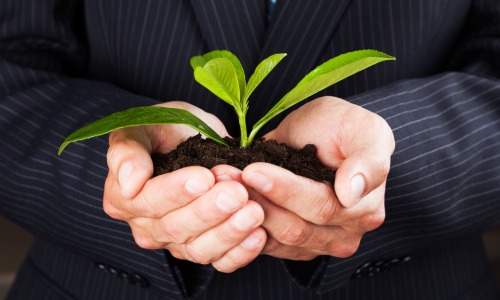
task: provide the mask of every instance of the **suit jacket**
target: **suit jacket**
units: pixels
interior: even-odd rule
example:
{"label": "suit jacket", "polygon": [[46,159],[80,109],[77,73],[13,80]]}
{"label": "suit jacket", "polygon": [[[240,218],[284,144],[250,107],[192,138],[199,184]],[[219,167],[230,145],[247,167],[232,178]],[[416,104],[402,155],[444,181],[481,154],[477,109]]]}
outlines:
{"label": "suit jacket", "polygon": [[[37,240],[11,292],[10,299],[252,299],[494,299],[498,297],[478,235],[500,225],[500,4],[497,0],[376,0],[278,1],[271,22],[267,23],[265,1],[69,0],[5,0],[0,3],[0,161],[0,213],[36,235]],[[127,224],[110,218],[102,210],[103,184],[108,172],[106,163],[107,137],[95,138],[69,146],[60,157],[56,149],[72,131],[113,112],[173,100],[187,101],[221,118],[232,135],[237,135],[237,118],[232,109],[194,81],[188,58],[217,49],[228,49],[239,57],[248,77],[260,60],[280,51],[289,54],[253,93],[248,114],[249,124],[253,124],[312,68],[336,55],[359,49],[376,49],[397,57],[397,61],[380,64],[349,78],[318,94],[341,97],[385,117],[395,134],[396,146],[386,190],[386,222],[378,229],[365,235],[357,252],[350,258],[321,257],[309,262],[294,262],[263,256],[232,274],[220,274],[211,267],[180,261],[161,250],[143,250],[136,245]],[[263,133],[275,127],[284,115],[265,126]]]}

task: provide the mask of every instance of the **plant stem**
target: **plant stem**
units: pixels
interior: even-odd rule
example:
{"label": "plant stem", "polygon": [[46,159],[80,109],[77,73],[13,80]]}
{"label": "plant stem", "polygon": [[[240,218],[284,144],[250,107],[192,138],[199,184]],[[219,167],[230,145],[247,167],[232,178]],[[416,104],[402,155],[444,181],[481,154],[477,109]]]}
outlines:
{"label": "plant stem", "polygon": [[249,136],[247,140],[246,138],[245,144],[241,147],[245,148],[252,142],[256,134],[259,130],[264,124],[263,124],[257,128],[254,127],[252,131],[251,131]]}
{"label": "plant stem", "polygon": [[247,146],[247,135],[245,113],[240,111],[241,112],[237,112],[239,120],[239,122],[241,133],[240,148],[246,148]]}

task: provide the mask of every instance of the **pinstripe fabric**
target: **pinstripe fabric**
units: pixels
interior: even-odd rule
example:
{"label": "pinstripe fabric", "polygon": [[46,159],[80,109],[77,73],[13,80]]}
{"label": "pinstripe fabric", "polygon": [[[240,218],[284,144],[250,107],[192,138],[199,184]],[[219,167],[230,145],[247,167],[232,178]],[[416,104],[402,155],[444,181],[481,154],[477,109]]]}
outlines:
{"label": "pinstripe fabric", "polygon": [[[472,299],[491,300],[500,298],[486,260],[480,238],[465,238],[464,240],[447,246],[431,253],[424,253],[414,256],[412,261],[389,272],[382,273],[377,276],[359,279],[344,287],[318,295],[315,289],[301,289],[287,274],[278,261],[267,256],[262,256],[244,268],[232,274],[216,273],[202,295],[191,299],[239,299],[243,300],[266,299],[284,300],[295,299],[309,300],[316,299],[382,299],[386,300],[399,299],[419,300],[450,299],[459,300]],[[8,299],[145,299],[149,300],[162,299],[150,290],[132,285],[96,268],[91,260],[72,253],[46,242],[37,240],[24,265]],[[466,272],[452,273],[456,270],[466,270]]]}
{"label": "pinstripe fabric", "polygon": [[[477,235],[500,224],[500,156],[500,5],[497,0],[372,0],[347,0],[319,1],[313,5],[305,1],[278,1],[271,22],[267,26],[265,1],[187,1],[5,0],[0,3],[0,150],[0,213],[32,232],[40,239],[13,290],[10,298],[35,299],[41,294],[48,299],[65,298],[67,294],[77,299],[154,298],[180,299],[184,297],[228,299],[337,299],[374,299],[374,295],[383,295],[382,299],[396,299],[407,292],[415,299],[448,299],[475,287],[478,292],[493,291],[488,285],[475,285],[478,280],[489,283],[483,259],[468,261],[482,252],[474,238],[458,243],[463,237]],[[263,257],[232,275],[221,275],[209,267],[180,262],[159,251],[142,250],[136,246],[127,224],[109,218],[102,210],[103,183],[107,173],[106,160],[107,142],[105,136],[70,146],[60,158],[56,153],[61,141],[73,130],[115,111],[172,100],[188,101],[218,116],[228,127],[230,134],[237,135],[237,122],[234,112],[194,81],[188,61],[189,57],[218,48],[227,48],[240,57],[247,73],[263,58],[275,52],[285,52],[289,55],[254,93],[249,113],[249,124],[253,123],[312,67],[338,54],[363,48],[377,49],[397,57],[397,62],[380,64],[326,90],[321,94],[342,97],[381,115],[390,123],[396,139],[396,148],[387,185],[386,203],[387,217],[382,227],[364,237],[357,253],[348,259],[324,257],[317,270],[305,279],[292,271],[298,263],[282,264],[277,259]],[[356,268],[366,261],[390,259],[408,254],[423,258],[421,262],[370,278],[349,281]],[[92,261],[99,261],[144,275],[152,285],[149,289],[136,289],[98,275],[90,265]],[[277,120],[267,125],[267,131],[277,124]],[[432,247],[445,248],[428,253]],[[33,281],[33,291],[25,289]]]}
{"label": "pinstripe fabric", "polygon": [[[29,255],[20,272],[20,277],[25,279],[23,282],[18,281],[13,288],[14,292],[9,297],[13,299],[30,299],[35,296],[39,299],[137,299],[151,300],[159,299],[151,289],[145,289],[128,283],[122,279],[117,278],[96,268],[91,260],[88,260],[45,242],[36,241],[32,250]],[[41,288],[38,290],[30,288],[33,283],[46,286],[46,292]],[[95,282],[102,282],[107,287],[106,291],[102,291],[101,286]],[[79,273],[80,277],[75,278],[72,273]],[[64,271],[62,270],[61,265],[64,265]]]}

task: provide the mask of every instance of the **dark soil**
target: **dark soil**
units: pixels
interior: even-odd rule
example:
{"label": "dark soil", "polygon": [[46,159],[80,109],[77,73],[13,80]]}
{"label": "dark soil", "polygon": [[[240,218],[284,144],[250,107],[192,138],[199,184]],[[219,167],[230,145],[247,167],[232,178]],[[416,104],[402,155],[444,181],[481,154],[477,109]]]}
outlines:
{"label": "dark soil", "polygon": [[242,170],[249,164],[257,162],[265,162],[273,164],[286,169],[298,175],[312,179],[316,181],[326,183],[333,187],[336,171],[323,167],[316,157],[316,147],[312,144],[307,145],[303,148],[299,150],[294,149],[283,143],[279,144],[273,140],[266,140],[262,138],[254,140],[247,149],[243,149],[239,148],[239,139],[234,139],[227,137],[223,139],[232,147],[228,148],[218,144],[210,139],[202,139],[200,134],[190,138],[178,146],[177,149],[165,154],[156,153],[152,155],[154,166],[154,176],[168,173],[187,166],[202,166],[209,169],[217,165],[223,164],[230,165]]}

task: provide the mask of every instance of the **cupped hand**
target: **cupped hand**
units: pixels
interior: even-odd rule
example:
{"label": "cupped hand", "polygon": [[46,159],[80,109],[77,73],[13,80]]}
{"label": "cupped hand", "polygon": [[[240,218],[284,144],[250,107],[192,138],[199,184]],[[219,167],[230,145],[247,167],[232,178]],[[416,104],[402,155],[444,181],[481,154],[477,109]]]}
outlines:
{"label": "cupped hand", "polygon": [[395,144],[391,129],[385,121],[377,115],[341,99],[330,97],[322,97],[308,103],[288,115],[280,125],[266,136],[296,148],[301,148],[307,144],[315,144],[318,149],[317,156],[324,166],[337,170],[334,189],[324,184],[294,174],[277,166],[265,163],[254,163],[245,168],[243,172],[228,166],[219,166],[213,169],[215,176],[232,178],[246,185],[252,199],[256,200],[263,208],[266,216],[262,226],[268,233],[267,243],[262,253],[281,258],[296,260],[310,260],[319,255],[329,255],[343,258],[352,255],[357,249],[363,234],[380,226],[385,218],[384,199],[386,178],[388,174],[391,156]]}
{"label": "cupped hand", "polygon": [[[266,233],[259,225],[263,222],[264,216],[261,206],[253,201],[249,200],[248,193],[241,183],[233,181],[224,181],[218,182],[210,170],[196,166],[180,169],[170,173],[151,178],[153,171],[153,165],[150,154],[156,152],[168,152],[190,136],[197,134],[195,130],[183,125],[151,125],[125,128],[114,131],[110,135],[108,157],[109,172],[105,185],[103,206],[105,212],[113,218],[125,221],[129,224],[136,242],[141,247],[147,249],[167,249],[174,257],[204,264],[211,264],[220,272],[231,272],[249,263],[260,253],[266,242]],[[205,122],[221,136],[226,136],[227,132],[222,123],[215,117],[190,104],[182,102],[167,102],[160,106],[185,109],[196,115]]]}

